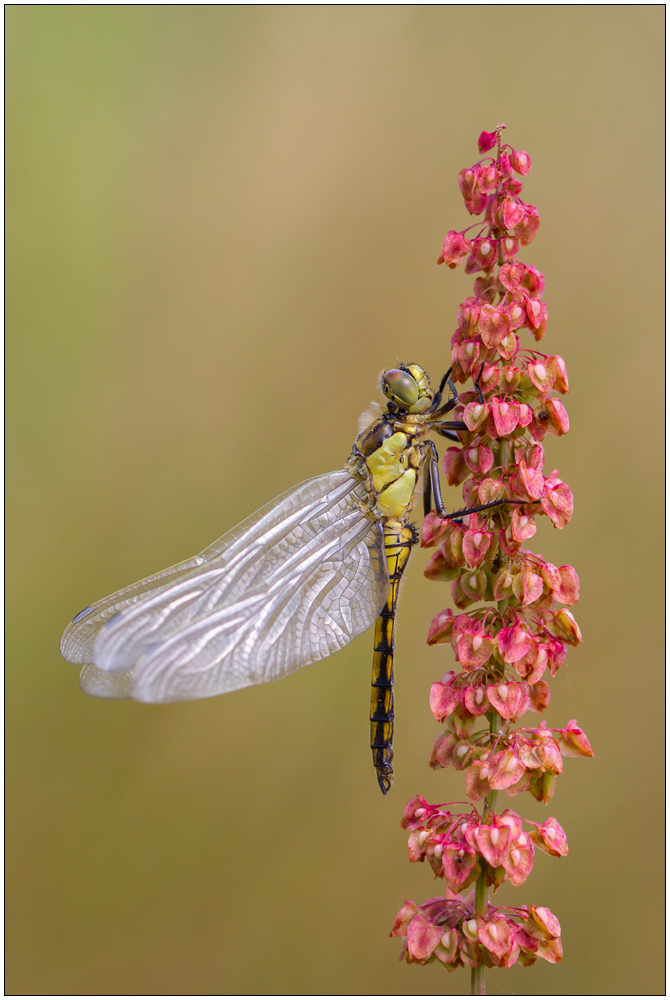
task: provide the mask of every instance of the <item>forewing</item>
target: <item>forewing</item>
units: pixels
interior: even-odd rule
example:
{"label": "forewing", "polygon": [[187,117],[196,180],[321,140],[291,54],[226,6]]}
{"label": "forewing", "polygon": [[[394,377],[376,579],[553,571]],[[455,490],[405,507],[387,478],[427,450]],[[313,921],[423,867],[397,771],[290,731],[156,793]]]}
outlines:
{"label": "forewing", "polygon": [[[103,697],[133,697],[141,701],[160,702],[206,697],[279,677],[333,653],[374,623],[389,591],[381,527],[361,512],[362,487],[344,471],[313,479],[282,497],[199,554],[200,564],[184,571],[181,563],[166,584],[164,576],[157,588],[140,594],[132,587],[134,602],[103,629],[94,644],[93,663],[84,668],[80,681],[83,691]],[[109,608],[118,594],[95,606]]]}
{"label": "forewing", "polygon": [[[145,637],[145,646],[189,620],[189,612],[180,603],[181,591],[176,587],[180,582],[196,580],[197,584],[187,583],[183,591],[193,599],[198,589],[204,590],[212,580],[220,579],[220,560],[230,551],[229,566],[230,570],[242,538],[249,550],[275,528],[279,530],[289,525],[291,517],[309,516],[315,502],[319,502],[329,490],[350,490],[356,485],[347,472],[339,471],[310,480],[283,494],[229,531],[197,555],[120,590],[96,602],[77,614],[64,631],[60,646],[61,655],[71,663],[87,664],[92,662],[94,644],[103,627],[110,626],[113,618],[119,624],[123,612],[122,649],[120,657],[126,657],[128,668],[132,667],[142,651],[142,639],[138,650],[131,649],[130,640],[135,624],[139,635]],[[205,565],[213,560],[219,560],[214,575],[208,575]],[[123,669],[121,663],[105,662],[105,669]],[[231,592],[234,585],[232,573],[228,573]],[[143,605],[141,614],[136,614],[139,603]]]}
{"label": "forewing", "polygon": [[165,592],[192,569],[202,564],[201,556],[194,556],[174,566],[146,578],[94,603],[81,611],[65,629],[60,642],[60,651],[63,658],[72,663],[82,664],[90,662],[93,654],[93,645],[96,637],[103,626],[122,610],[132,606],[149,595]]}

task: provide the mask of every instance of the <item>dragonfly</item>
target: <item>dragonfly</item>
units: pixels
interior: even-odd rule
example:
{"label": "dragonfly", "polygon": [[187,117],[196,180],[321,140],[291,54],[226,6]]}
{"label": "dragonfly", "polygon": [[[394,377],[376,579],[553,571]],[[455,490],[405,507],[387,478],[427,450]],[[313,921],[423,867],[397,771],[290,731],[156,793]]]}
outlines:
{"label": "dragonfly", "polygon": [[400,582],[418,533],[409,517],[422,484],[424,514],[435,507],[439,516],[459,520],[467,514],[506,502],[501,500],[447,514],[441,496],[436,444],[426,436],[432,432],[457,441],[465,423],[446,419],[459,401],[449,370],[434,393],[425,370],[416,364],[402,365],[382,372],[379,383],[387,406],[363,414],[350,457],[343,469],[313,478],[283,494],[195,556],[118,591],[80,611],[64,631],[59,650],[66,661],[81,665],[80,688],[87,695],[110,699],[131,698],[143,703],[164,703],[210,697],[279,678],[337,652],[370,627],[375,625],[370,716],[370,745],[379,787],[385,795],[393,784],[394,680],[395,619]]}

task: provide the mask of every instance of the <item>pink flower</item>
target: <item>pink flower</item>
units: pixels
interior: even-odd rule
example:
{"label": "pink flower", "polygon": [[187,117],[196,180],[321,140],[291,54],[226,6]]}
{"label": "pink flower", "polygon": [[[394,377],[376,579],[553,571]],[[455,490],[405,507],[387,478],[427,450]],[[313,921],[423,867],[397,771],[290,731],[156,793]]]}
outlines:
{"label": "pink flower", "polygon": [[527,314],[524,306],[518,301],[513,301],[508,308],[508,313],[512,330],[517,330],[525,324],[527,320]]}
{"label": "pink flower", "polygon": [[537,210],[533,205],[526,205],[524,216],[515,227],[514,231],[522,246],[527,246],[531,243],[535,236],[539,227],[539,218]]}
{"label": "pink flower", "polygon": [[555,379],[554,388],[561,393],[565,393],[569,392],[569,384],[566,366],[564,360],[559,355],[555,355],[548,358],[546,363],[548,368],[553,371]]}
{"label": "pink flower", "polygon": [[[478,669],[484,665],[494,652],[494,642],[491,636],[464,632],[459,636],[457,648],[458,652],[458,660],[465,669],[470,670]],[[477,711],[472,714],[482,714]],[[465,704],[471,712],[469,705]]]}
{"label": "pink flower", "polygon": [[425,516],[421,527],[420,536],[420,541],[421,547],[431,547],[437,544],[444,536],[450,527],[452,522],[447,519],[441,519],[433,510]]}
{"label": "pink flower", "polygon": [[567,412],[562,402],[555,397],[546,401],[545,408],[549,415],[549,419],[548,428],[549,432],[561,436],[569,431],[569,420]]}
{"label": "pink flower", "polygon": [[516,575],[513,579],[513,592],[523,606],[531,604],[538,600],[541,597],[543,589],[543,581],[541,577],[528,569]]}
{"label": "pink flower", "polygon": [[[453,754],[459,741],[455,734],[447,731],[447,732],[437,737],[434,741],[428,763],[431,768],[446,768],[455,765]],[[468,747],[464,743],[465,751],[459,761],[466,758]]]}
{"label": "pink flower", "polygon": [[521,543],[526,541],[536,533],[537,527],[534,521],[526,515],[522,514],[517,506],[513,511],[511,522],[511,533],[513,540]]}
{"label": "pink flower", "polygon": [[453,629],[454,617],[450,609],[446,609],[434,617],[430,624],[428,633],[427,644],[432,645],[450,642]]}
{"label": "pink flower", "polygon": [[[509,789],[523,778],[526,767],[524,763],[510,748],[499,753],[492,755],[488,770],[487,779],[492,789],[497,790]],[[480,781],[483,777],[483,772],[480,772]]]}
{"label": "pink flower", "polygon": [[521,262],[513,259],[511,263],[507,263],[500,268],[499,276],[499,280],[503,287],[509,291],[514,291],[520,287],[526,270],[525,265]]}
{"label": "pink flower", "polygon": [[462,842],[458,841],[445,843],[441,853],[444,876],[447,883],[452,892],[459,892],[473,882],[479,873],[479,868],[475,869],[477,862],[477,853]]}
{"label": "pink flower", "polygon": [[[447,540],[434,554],[433,552],[424,570],[424,575],[427,579],[434,580],[449,581],[454,579],[458,573],[458,563],[454,560],[452,547]],[[433,645],[433,642],[438,640],[434,640],[428,642]]]}
{"label": "pink flower", "polygon": [[563,528],[568,523],[572,516],[573,510],[573,496],[571,491],[567,485],[561,484],[552,489],[547,487],[547,481],[545,481],[545,491],[541,500],[542,508],[552,521],[557,528]]}
{"label": "pink flower", "polygon": [[[534,364],[529,364],[527,369],[530,380],[543,395],[550,392],[554,384],[556,376],[552,366],[544,365],[541,361]],[[530,302],[536,302],[537,300],[531,298]]]}
{"label": "pink flower", "polygon": [[512,150],[509,157],[511,165],[515,171],[523,175],[527,175],[532,166],[531,159],[527,152],[523,151],[518,151]]}
{"label": "pink flower", "polygon": [[467,478],[468,474],[468,469],[464,460],[462,450],[459,448],[450,447],[446,451],[443,461],[443,466],[449,486],[457,486]]}
{"label": "pink flower", "polygon": [[489,702],[502,717],[509,720],[515,721],[528,710],[530,699],[528,686],[524,681],[508,683],[492,684],[488,686],[487,691]]}
{"label": "pink flower", "polygon": [[463,414],[463,420],[471,432],[474,432],[485,422],[489,412],[489,406],[487,403],[481,404],[478,402],[472,401],[466,405]]}
{"label": "pink flower", "polygon": [[539,680],[534,683],[529,683],[530,699],[529,710],[540,713],[544,712],[548,706],[550,698],[550,692],[548,684],[545,681]]}
{"label": "pink flower", "polygon": [[503,864],[503,860],[506,856],[512,839],[512,832],[509,827],[495,819],[491,825],[483,824],[478,827],[475,834],[476,845],[479,851],[488,863],[495,868]]}
{"label": "pink flower", "polygon": [[480,445],[468,448],[462,453],[466,465],[471,472],[483,476],[493,467],[493,453],[491,449],[485,445]]}
{"label": "pink flower", "polygon": [[481,154],[485,153],[492,149],[496,144],[497,140],[496,133],[491,133],[484,131],[480,134],[478,141],[478,149]]}
{"label": "pink flower", "polygon": [[394,922],[392,930],[389,936],[405,936],[410,923],[419,912],[419,907],[410,900],[406,900],[403,906],[397,915]]}
{"label": "pink flower", "polygon": [[[545,331],[548,315],[547,304],[535,298],[528,298],[526,301],[526,306],[527,322],[530,329],[535,332],[536,339],[540,339],[541,334]],[[540,332],[540,336],[536,335]]]}
{"label": "pink flower", "polygon": [[522,458],[519,462],[519,467],[518,475],[525,491],[530,500],[539,500],[543,494],[545,482],[544,477],[537,469],[527,465]]}
{"label": "pink flower", "polygon": [[515,886],[521,885],[529,875],[533,867],[534,853],[534,844],[528,834],[521,831],[512,843],[508,854],[502,863],[504,867],[509,881]]}
{"label": "pink flower", "polygon": [[561,933],[561,928],[558,920],[548,908],[531,906],[529,919],[525,922],[524,929],[529,935],[540,940],[546,940],[559,938]]}
{"label": "pink flower", "polygon": [[461,700],[461,693],[460,689],[453,686],[453,676],[450,682],[445,683],[437,682],[432,685],[430,695],[430,704],[431,710],[437,721],[442,722],[452,713]]}
{"label": "pink flower", "polygon": [[559,730],[554,734],[556,738],[563,756],[582,756],[593,757],[593,752],[589,742],[585,734],[578,726],[575,720],[571,720],[565,730]]}
{"label": "pink flower", "polygon": [[442,932],[440,928],[432,924],[422,915],[417,915],[410,923],[407,929],[407,942],[409,953],[416,961],[422,964],[429,958],[441,940]]}
{"label": "pink flower", "polygon": [[[482,600],[485,592],[487,579],[485,574],[482,570],[471,572],[467,572],[459,577],[452,585],[452,595],[454,595],[454,600],[459,606],[463,607],[470,603],[477,601]],[[456,599],[456,584],[459,584],[460,592],[460,604]],[[464,598],[466,603],[462,603]]]}
{"label": "pink flower", "polygon": [[572,613],[564,609],[553,614],[545,626],[551,635],[571,645],[578,645],[582,638],[581,633]]}
{"label": "pink flower", "polygon": [[446,235],[440,257],[437,264],[444,262],[451,268],[455,268],[462,259],[467,256],[471,249],[471,245],[462,233],[458,233],[452,230]]}
{"label": "pink flower", "polygon": [[502,257],[504,261],[513,261],[519,249],[519,240],[515,237],[508,235],[501,237],[499,245]]}
{"label": "pink flower", "polygon": [[526,290],[532,298],[539,298],[543,295],[545,288],[545,279],[543,274],[535,266],[526,264],[524,275],[522,282],[522,288]]}
{"label": "pink flower", "polygon": [[486,304],[481,307],[479,319],[479,329],[482,340],[487,347],[495,347],[500,344],[511,331],[510,320],[504,310],[498,309],[490,305]]}
{"label": "pink flower", "polygon": [[413,830],[422,827],[429,813],[429,808],[428,804],[424,798],[417,795],[412,798],[406,805],[401,823],[402,828]]}
{"label": "pink flower", "polygon": [[459,364],[463,375],[467,377],[477,364],[481,350],[481,341],[478,338],[474,339],[461,341],[457,355]]}
{"label": "pink flower", "polygon": [[473,801],[477,801],[487,795],[491,790],[491,786],[489,783],[490,768],[487,761],[473,761],[466,773],[466,791],[469,798]]}
{"label": "pink flower", "polygon": [[511,944],[511,935],[509,927],[504,917],[484,924],[478,928],[478,934],[480,942],[487,950],[491,954],[501,959],[509,952]]}
{"label": "pink flower", "polygon": [[514,664],[530,651],[533,645],[533,639],[522,624],[518,623],[512,626],[501,629],[497,637],[499,650],[505,663]]}
{"label": "pink flower", "polygon": [[530,835],[536,846],[545,853],[556,857],[568,855],[568,846],[566,836],[561,826],[556,819],[550,817],[545,823],[537,827]]}
{"label": "pink flower", "polygon": [[503,437],[512,433],[515,429],[519,421],[520,412],[518,403],[512,402],[508,402],[503,399],[495,397],[491,400],[491,409],[497,437]]}
{"label": "pink flower", "polygon": [[463,701],[464,705],[471,714],[475,716],[480,716],[485,714],[490,710],[490,706],[485,687],[481,686],[469,686],[464,689],[464,697]]}

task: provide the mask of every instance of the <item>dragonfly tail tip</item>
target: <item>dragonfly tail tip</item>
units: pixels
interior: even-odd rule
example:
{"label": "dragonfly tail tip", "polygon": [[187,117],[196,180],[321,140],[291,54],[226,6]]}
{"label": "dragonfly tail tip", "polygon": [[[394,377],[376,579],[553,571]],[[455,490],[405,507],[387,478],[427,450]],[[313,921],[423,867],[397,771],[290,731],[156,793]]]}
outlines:
{"label": "dragonfly tail tip", "polygon": [[378,774],[378,782],[381,792],[385,797],[392,786],[393,782],[393,778],[387,775]]}

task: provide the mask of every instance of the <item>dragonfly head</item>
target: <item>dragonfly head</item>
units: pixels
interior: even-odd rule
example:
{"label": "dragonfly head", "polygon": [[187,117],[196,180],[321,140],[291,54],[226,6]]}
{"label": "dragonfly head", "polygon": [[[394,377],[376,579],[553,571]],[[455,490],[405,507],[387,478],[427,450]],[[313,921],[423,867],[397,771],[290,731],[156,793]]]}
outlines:
{"label": "dragonfly head", "polygon": [[402,364],[399,368],[386,370],[382,373],[380,380],[380,388],[384,395],[398,407],[411,413],[421,413],[429,408],[433,395],[427,374],[420,366],[414,364],[406,366]]}

